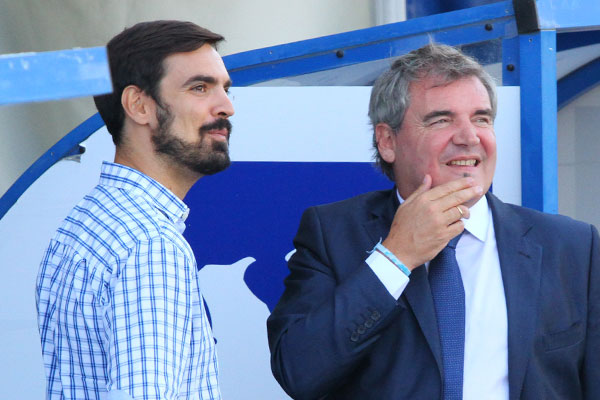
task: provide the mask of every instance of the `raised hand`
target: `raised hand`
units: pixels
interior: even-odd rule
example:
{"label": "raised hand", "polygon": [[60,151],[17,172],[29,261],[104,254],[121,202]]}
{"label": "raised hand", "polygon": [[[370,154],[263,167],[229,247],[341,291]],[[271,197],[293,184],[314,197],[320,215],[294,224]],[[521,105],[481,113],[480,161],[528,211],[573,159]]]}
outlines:
{"label": "raised hand", "polygon": [[464,224],[461,219],[469,217],[469,208],[464,203],[481,196],[483,191],[481,187],[476,185],[475,181],[469,177],[462,178],[431,188],[431,177],[426,175],[421,186],[406,199],[397,210],[388,235],[382,244],[389,250],[411,270],[430,260],[442,250],[450,240],[464,230]]}

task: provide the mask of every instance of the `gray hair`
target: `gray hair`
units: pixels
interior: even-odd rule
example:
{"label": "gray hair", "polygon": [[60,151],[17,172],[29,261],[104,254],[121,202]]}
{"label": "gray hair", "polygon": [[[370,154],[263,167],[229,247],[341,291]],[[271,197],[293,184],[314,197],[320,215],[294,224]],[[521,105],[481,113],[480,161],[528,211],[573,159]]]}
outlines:
{"label": "gray hair", "polygon": [[382,74],[376,81],[372,89],[368,113],[373,129],[373,142],[375,162],[386,176],[393,181],[394,177],[393,169],[391,164],[382,159],[378,149],[375,128],[378,123],[385,123],[397,134],[402,124],[405,113],[410,104],[409,88],[411,83],[425,78],[429,76],[439,77],[447,84],[463,78],[473,76],[479,79],[488,92],[492,110],[492,118],[496,117],[497,103],[494,79],[487,73],[477,61],[451,46],[431,43],[404,55],[395,60],[390,69]]}

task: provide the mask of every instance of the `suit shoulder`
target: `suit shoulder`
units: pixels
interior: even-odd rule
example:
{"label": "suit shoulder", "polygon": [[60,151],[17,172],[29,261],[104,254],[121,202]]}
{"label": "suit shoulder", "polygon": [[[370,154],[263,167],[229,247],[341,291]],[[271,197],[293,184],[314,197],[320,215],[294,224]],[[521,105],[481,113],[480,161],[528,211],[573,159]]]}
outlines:
{"label": "suit shoulder", "polygon": [[513,211],[522,216],[525,220],[529,221],[534,229],[547,234],[565,235],[570,236],[576,234],[589,234],[592,228],[591,224],[571,218],[567,216],[559,214],[551,214],[528,208],[511,204],[507,204]]}
{"label": "suit shoulder", "polygon": [[388,189],[363,193],[353,197],[330,203],[310,207],[306,210],[314,211],[321,215],[333,216],[343,214],[347,214],[350,210],[354,213],[358,210],[373,210],[378,205],[387,201],[392,194],[393,189]]}

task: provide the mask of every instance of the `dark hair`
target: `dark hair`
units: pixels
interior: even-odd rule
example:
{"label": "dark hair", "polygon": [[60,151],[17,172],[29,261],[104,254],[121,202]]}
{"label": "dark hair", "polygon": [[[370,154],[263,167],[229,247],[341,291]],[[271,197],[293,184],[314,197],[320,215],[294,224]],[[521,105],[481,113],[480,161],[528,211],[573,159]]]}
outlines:
{"label": "dark hair", "polygon": [[195,51],[206,43],[216,48],[216,44],[224,39],[221,35],[216,34],[191,22],[168,20],[158,20],[160,21],[143,22],[126,29],[108,42],[107,49],[113,85],[113,93],[94,97],[94,102],[116,145],[120,144],[125,115],[121,103],[122,92],[128,85],[134,85],[138,87],[160,104],[159,84],[164,74],[164,60],[169,56],[175,53]]}
{"label": "dark hair", "polygon": [[497,106],[495,83],[493,79],[476,60],[466,55],[457,49],[446,45],[431,43],[396,59],[391,68],[380,76],[375,83],[372,89],[369,107],[369,115],[373,129],[373,142],[375,162],[390,180],[394,181],[393,165],[383,160],[378,150],[375,130],[376,124],[385,123],[397,134],[401,127],[405,113],[410,104],[410,84],[429,76],[440,77],[445,83],[450,83],[466,77],[474,76],[480,80],[488,93],[492,110],[492,117],[495,118]]}

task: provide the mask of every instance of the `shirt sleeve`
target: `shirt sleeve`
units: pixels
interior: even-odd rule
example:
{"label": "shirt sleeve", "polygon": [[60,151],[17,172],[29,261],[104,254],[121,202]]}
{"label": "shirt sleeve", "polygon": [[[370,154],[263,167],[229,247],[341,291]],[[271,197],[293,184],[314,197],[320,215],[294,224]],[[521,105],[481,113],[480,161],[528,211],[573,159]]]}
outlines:
{"label": "shirt sleeve", "polygon": [[391,295],[397,300],[398,300],[409,282],[409,277],[397,267],[386,257],[378,251],[373,251],[369,257],[365,261],[382,283]]}
{"label": "shirt sleeve", "polygon": [[107,389],[128,392],[133,398],[156,399],[170,399],[177,398],[181,383],[187,378],[186,367],[188,367],[192,337],[192,312],[195,285],[194,264],[174,243],[164,238],[156,238],[145,242],[141,242],[134,248],[126,262],[117,273],[114,289],[106,320],[109,325],[106,330],[107,334],[108,378]]}

